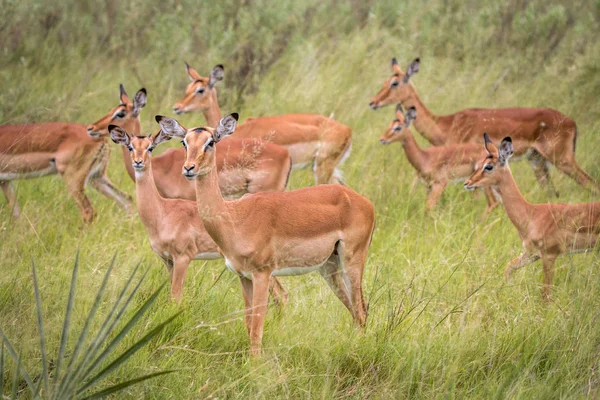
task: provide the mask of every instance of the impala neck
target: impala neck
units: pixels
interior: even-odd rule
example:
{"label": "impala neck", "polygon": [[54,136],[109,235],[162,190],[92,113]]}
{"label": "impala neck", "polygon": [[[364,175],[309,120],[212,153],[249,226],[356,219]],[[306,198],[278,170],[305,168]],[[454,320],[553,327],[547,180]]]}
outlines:
{"label": "impala neck", "polygon": [[445,134],[440,129],[437,124],[438,117],[433,114],[423,103],[415,89],[411,87],[411,95],[401,103],[407,109],[414,106],[416,109],[417,116],[413,123],[418,132],[433,145],[438,146],[445,144],[446,140]]}
{"label": "impala neck", "polygon": [[[131,179],[135,182],[135,171],[132,165],[130,153],[128,149],[124,146],[121,146],[123,158],[127,172]],[[126,132],[130,132],[137,136],[141,135],[141,126],[139,116],[137,118],[130,120],[124,124],[123,128]]]}
{"label": "impala neck", "polygon": [[422,172],[425,168],[427,160],[427,156],[425,152],[419,147],[416,141],[412,132],[408,131],[405,136],[401,141],[408,160],[413,167],[418,171]]}
{"label": "impala neck", "polygon": [[234,221],[227,203],[223,198],[219,184],[216,163],[216,157],[213,158],[213,167],[209,173],[205,175],[198,176],[195,181],[196,187],[196,199],[199,214],[208,233],[219,247],[223,249],[228,247],[228,242],[234,238]]}
{"label": "impala neck", "polygon": [[216,128],[222,116],[218,102],[217,96],[217,92],[215,88],[213,88],[210,93],[211,99],[210,106],[202,111],[204,115],[208,126]]}
{"label": "impala neck", "polygon": [[522,195],[509,168],[506,168],[506,171],[503,171],[500,181],[496,188],[502,199],[507,215],[520,233],[525,234],[527,231],[529,222],[533,216],[533,206]]}
{"label": "impala neck", "polygon": [[158,191],[155,184],[152,166],[151,157],[149,157],[145,171],[135,171],[136,195],[137,208],[144,225],[149,229],[152,227],[156,227],[161,219],[163,212],[163,200]]}

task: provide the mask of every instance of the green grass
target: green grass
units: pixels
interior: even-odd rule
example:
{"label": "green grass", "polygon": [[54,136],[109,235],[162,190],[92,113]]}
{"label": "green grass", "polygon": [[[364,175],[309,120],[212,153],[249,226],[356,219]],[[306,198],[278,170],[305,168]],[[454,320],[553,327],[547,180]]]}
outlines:
{"label": "green grass", "polygon": [[[225,63],[225,79],[218,87],[223,112],[239,111],[243,117],[294,112],[329,114],[353,128],[353,152],[343,168],[347,184],[374,202],[378,222],[363,280],[370,307],[367,329],[361,333],[353,327],[350,316],[317,273],[282,280],[290,292],[290,304],[281,311],[271,308],[266,319],[263,358],[250,360],[238,278],[224,271],[224,261],[194,262],[188,273],[182,305],[171,304],[165,291],[122,346],[128,348],[148,329],[182,309],[184,313],[106,383],[114,383],[161,370],[178,369],[177,373],[145,382],[126,391],[126,398],[282,397],[467,398],[595,398],[600,396],[600,331],[596,325],[600,306],[600,257],[597,252],[559,258],[552,304],[541,303],[541,266],[539,262],[517,271],[509,283],[503,279],[503,267],[522,250],[518,235],[502,209],[495,210],[484,223],[478,219],[486,204],[483,195],[475,199],[459,185],[450,186],[432,215],[424,215],[425,188],[421,185],[410,191],[414,174],[399,145],[382,147],[377,140],[394,116],[392,107],[373,112],[366,106],[390,72],[389,60],[396,55],[404,69],[414,57],[421,56],[421,70],[412,80],[427,107],[439,115],[470,107],[553,107],[573,118],[578,123],[577,160],[589,174],[600,181],[599,61],[600,3],[596,2],[455,2],[377,1],[322,4],[318,1],[243,4],[234,0],[212,5],[188,1],[103,3],[67,2],[58,6],[5,0],[0,8],[0,123],[59,120],[90,124],[116,104],[120,81],[132,95],[142,85],[148,89],[148,104],[141,114],[144,132],[156,131],[155,114],[168,114],[187,83],[183,63],[185,59],[205,76],[214,64]],[[113,253],[118,257],[106,293],[114,298],[138,262],[150,271],[137,299],[141,305],[168,275],[153,252],[139,217],[126,217],[120,208],[90,188],[88,192],[99,216],[91,226],[85,227],[60,178],[53,177],[16,183],[23,216],[15,222],[4,199],[0,203],[0,325],[22,353],[23,362],[30,372],[40,360],[30,265],[35,259],[41,295],[45,299],[44,314],[48,353],[58,349],[72,266],[78,249],[81,255],[78,300],[72,315],[72,329],[81,329]],[[526,162],[510,164],[522,192],[532,202],[556,201],[538,186]],[[560,202],[592,201],[594,196],[552,168],[552,178],[561,194]],[[136,189],[126,174],[118,147],[112,145],[109,178],[133,196]],[[291,189],[313,184],[309,170],[292,174]],[[200,113],[178,118],[186,127],[205,123]],[[6,363],[4,381],[11,383],[13,366]]]}

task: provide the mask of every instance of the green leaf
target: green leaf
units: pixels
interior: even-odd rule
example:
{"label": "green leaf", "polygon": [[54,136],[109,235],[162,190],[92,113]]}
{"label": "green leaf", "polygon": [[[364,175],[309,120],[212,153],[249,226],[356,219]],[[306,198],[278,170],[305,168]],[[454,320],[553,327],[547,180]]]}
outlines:
{"label": "green leaf", "polygon": [[42,376],[46,395],[49,395],[48,372],[48,368],[47,355],[45,343],[45,336],[43,324],[42,307],[41,300],[35,267],[33,260],[32,260],[31,264],[35,297],[37,314],[38,328],[39,334],[41,355],[42,369]]}
{"label": "green leaf", "polygon": [[88,388],[99,381],[118,367],[139,350],[149,341],[155,336],[162,331],[163,328],[184,311],[180,311],[157,326],[123,353],[116,359],[77,391],[78,396]]}
{"label": "green leaf", "polygon": [[89,400],[102,398],[107,396],[111,394],[122,390],[128,387],[143,381],[159,376],[172,373],[178,370],[167,370],[146,375],[124,382],[118,384],[107,388],[88,396],[83,398],[82,400]]}
{"label": "green leaf", "polygon": [[[16,353],[10,342],[0,327],[0,333],[8,351],[12,358],[20,365],[20,355]],[[24,379],[28,385],[34,395],[34,385],[32,380],[27,371],[23,370],[22,369],[21,373]]]}

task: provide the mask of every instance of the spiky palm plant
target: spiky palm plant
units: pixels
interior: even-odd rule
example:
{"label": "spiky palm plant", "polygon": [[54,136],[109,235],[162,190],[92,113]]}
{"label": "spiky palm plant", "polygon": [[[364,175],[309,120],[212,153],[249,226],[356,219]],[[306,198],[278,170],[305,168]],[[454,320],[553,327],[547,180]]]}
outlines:
{"label": "spiky palm plant", "polygon": [[[164,284],[155,291],[134,313],[116,335],[112,335],[125,317],[125,313],[145,278],[147,272],[143,274],[133,289],[129,291],[134,281],[139,265],[133,271],[97,332],[92,336],[89,331],[101,302],[109,277],[115,262],[114,257],[106,273],[74,347],[67,358],[67,343],[69,335],[73,333],[70,328],[71,318],[75,297],[75,289],[79,266],[79,255],[77,255],[72,275],[69,294],[56,362],[48,361],[42,313],[42,306],[35,266],[32,261],[32,272],[37,314],[41,357],[41,373],[36,379],[22,366],[21,354],[16,351],[0,326],[0,334],[2,341],[0,345],[0,398],[4,392],[4,352],[5,348],[15,364],[9,398],[14,399],[19,395],[20,377],[25,383],[25,390],[29,389],[32,398],[55,399],[95,399],[104,397],[148,379],[173,372],[172,370],[156,372],[100,389],[97,388],[107,376],[118,368],[153,338],[180,313],[173,315],[149,331],[146,335],[120,354],[116,354],[116,348],[155,301]],[[100,369],[108,359],[114,360]]]}

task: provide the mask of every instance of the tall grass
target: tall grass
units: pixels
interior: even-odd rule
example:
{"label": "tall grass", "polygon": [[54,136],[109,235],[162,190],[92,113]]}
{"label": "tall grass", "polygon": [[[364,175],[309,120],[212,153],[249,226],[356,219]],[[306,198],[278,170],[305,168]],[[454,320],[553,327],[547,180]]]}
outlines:
{"label": "tall grass", "polygon": [[[184,313],[145,349],[140,350],[108,385],[154,371],[176,369],[180,372],[139,384],[127,394],[132,398],[257,397],[374,397],[577,398],[598,396],[600,331],[597,327],[600,258],[596,252],[559,259],[552,305],[541,303],[541,265],[535,264],[517,272],[511,282],[503,281],[502,268],[522,250],[517,233],[501,208],[480,223],[485,199],[474,199],[458,185],[449,187],[432,215],[424,214],[425,188],[410,189],[414,174],[399,146],[380,146],[377,139],[393,117],[393,107],[374,112],[366,106],[390,72],[389,61],[395,55],[404,67],[415,57],[421,56],[421,68],[413,81],[426,106],[439,115],[470,107],[532,106],[556,108],[578,122],[577,160],[595,179],[600,180],[598,118],[600,2],[594,1],[450,1],[248,2],[139,1],[91,3],[68,0],[59,4],[4,0],[0,8],[0,123],[54,120],[92,123],[116,102],[120,81],[131,92],[146,86],[150,100],[141,115],[143,131],[156,131],[153,115],[168,113],[187,83],[184,59],[205,75],[215,63],[225,64],[226,78],[218,87],[222,111],[250,116],[297,112],[329,114],[353,128],[353,153],[344,166],[345,182],[375,203],[378,224],[366,268],[365,285],[370,308],[367,330],[356,331],[346,310],[316,273],[283,281],[290,290],[290,305],[280,313],[271,308],[266,320],[263,359],[250,361],[238,279],[224,270],[223,261],[197,262],[189,271],[183,303],[177,306],[162,295],[139,326],[155,326],[181,308]],[[18,337],[24,365],[30,371],[40,354],[35,320],[35,298],[31,289],[30,260],[35,259],[42,293],[56,293],[56,302],[43,304],[48,352],[57,349],[73,254],[79,249],[85,257],[80,269],[79,294],[99,287],[110,254],[119,253],[106,294],[114,296],[139,261],[150,268],[146,286],[140,289],[140,303],[159,287],[167,273],[151,249],[139,217],[127,218],[114,203],[88,189],[99,219],[85,228],[59,177],[18,182],[17,191],[24,215],[15,222],[5,201],[0,204],[0,324],[10,338]],[[524,196],[534,202],[554,201],[537,183],[525,161],[510,164]],[[564,202],[591,201],[593,196],[553,168],[552,177]],[[120,152],[113,147],[108,175],[116,185],[134,195],[135,188],[124,170]],[[72,324],[81,327],[94,300],[92,294],[75,305]],[[313,184],[309,170],[292,174],[291,188]],[[201,125],[204,121],[200,114],[181,116],[183,125]],[[4,380],[11,383],[13,366],[5,361]],[[123,350],[135,343],[135,336],[123,342]]]}

